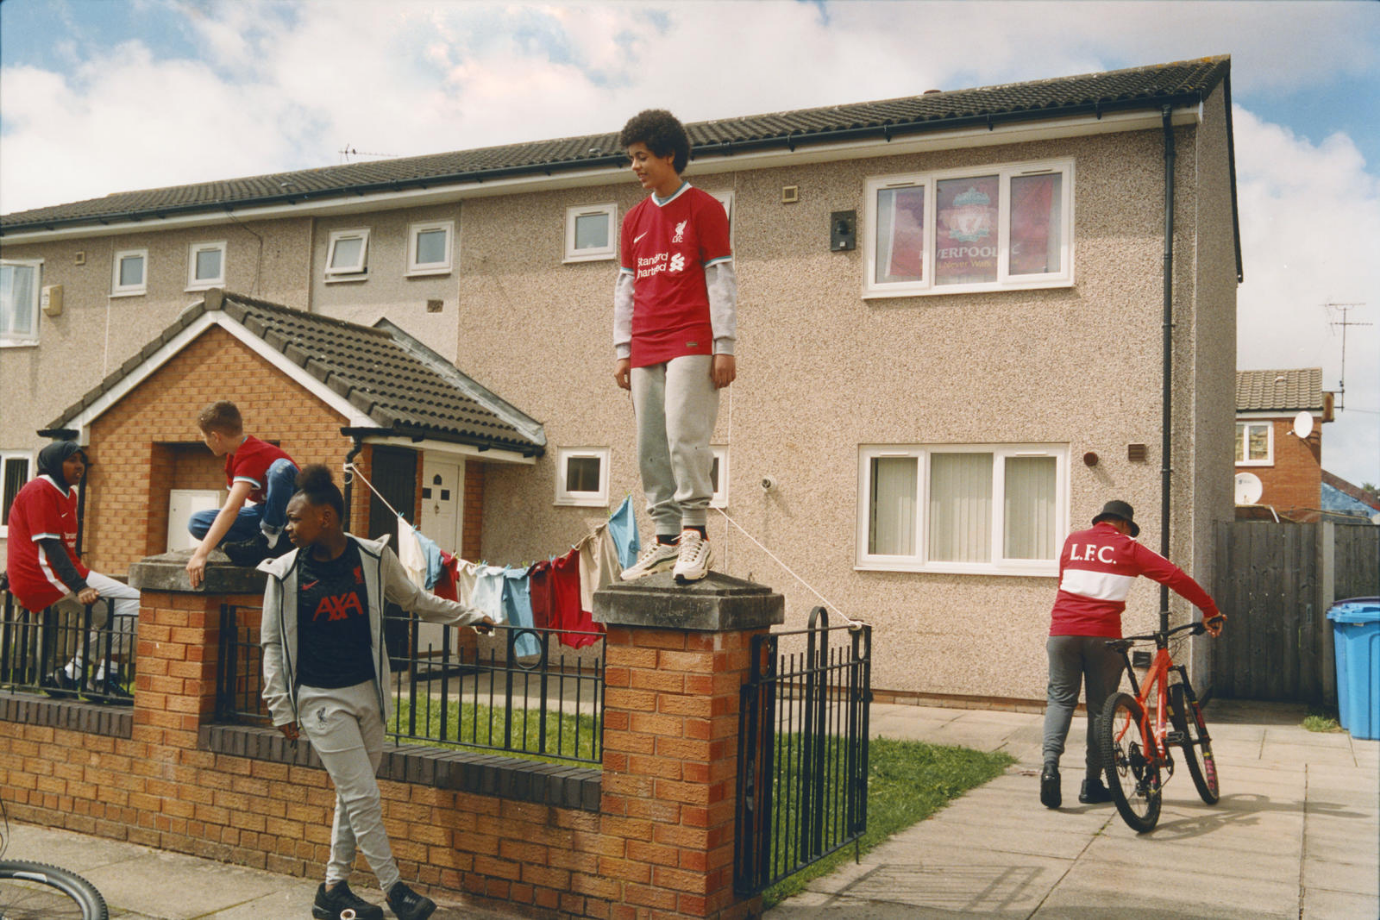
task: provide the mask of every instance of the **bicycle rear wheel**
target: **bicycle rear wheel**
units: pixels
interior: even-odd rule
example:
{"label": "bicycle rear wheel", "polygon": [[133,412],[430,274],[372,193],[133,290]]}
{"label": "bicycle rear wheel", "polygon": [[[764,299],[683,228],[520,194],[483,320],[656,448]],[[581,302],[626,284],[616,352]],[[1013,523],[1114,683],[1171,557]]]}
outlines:
{"label": "bicycle rear wheel", "polygon": [[1169,687],[1168,694],[1171,722],[1174,728],[1184,739],[1181,745],[1190,775],[1203,801],[1211,806],[1221,799],[1216,765],[1200,705],[1196,699],[1190,699],[1182,683],[1174,683]]}
{"label": "bicycle rear wheel", "polygon": [[0,919],[5,920],[108,920],[108,911],[102,895],[89,881],[67,870],[39,863],[6,860],[0,863]]}
{"label": "bicycle rear wheel", "polygon": [[1107,785],[1117,809],[1128,826],[1140,833],[1150,831],[1157,823],[1161,806],[1160,766],[1153,758],[1154,746],[1142,734],[1143,707],[1136,698],[1122,692],[1114,697],[1104,711],[1098,727],[1099,739]]}

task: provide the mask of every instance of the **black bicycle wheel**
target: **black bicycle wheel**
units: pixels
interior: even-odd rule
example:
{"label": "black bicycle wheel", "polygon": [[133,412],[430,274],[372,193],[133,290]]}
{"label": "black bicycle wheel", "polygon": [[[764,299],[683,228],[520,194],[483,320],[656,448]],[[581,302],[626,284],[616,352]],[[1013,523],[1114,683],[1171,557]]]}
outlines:
{"label": "black bicycle wheel", "polygon": [[89,881],[67,870],[39,863],[7,860],[0,862],[0,920],[108,920],[109,914],[102,895]]}
{"label": "black bicycle wheel", "polygon": [[1171,723],[1183,739],[1181,745],[1189,772],[1201,798],[1206,804],[1213,805],[1220,800],[1220,792],[1216,764],[1200,706],[1196,700],[1188,700],[1182,683],[1170,684],[1168,695]]}
{"label": "black bicycle wheel", "polygon": [[1107,786],[1121,816],[1130,827],[1140,833],[1150,831],[1157,823],[1161,806],[1161,790],[1159,764],[1145,753],[1154,750],[1142,733],[1141,723],[1143,708],[1137,699],[1125,693],[1116,695],[1105,710],[1098,726],[1099,737]]}

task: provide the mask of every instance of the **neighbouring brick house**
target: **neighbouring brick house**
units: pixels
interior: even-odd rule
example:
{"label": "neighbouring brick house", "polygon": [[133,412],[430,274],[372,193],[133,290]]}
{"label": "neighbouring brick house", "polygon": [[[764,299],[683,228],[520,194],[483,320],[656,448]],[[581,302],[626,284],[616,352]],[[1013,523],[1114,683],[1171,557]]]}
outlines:
{"label": "neighbouring brick house", "polygon": [[[724,396],[713,442],[719,462],[716,505],[843,610],[876,626],[875,688],[911,698],[1035,701],[1044,697],[1046,632],[1061,540],[1114,496],[1132,502],[1150,547],[1169,525],[1172,558],[1208,585],[1213,579],[1211,524],[1233,516],[1229,447],[1239,257],[1228,57],[1219,57],[1110,72],[687,125],[695,150],[686,178],[722,200],[730,216],[739,284],[738,382]],[[619,219],[644,196],[624,168],[615,133],[601,134],[128,193],[0,217],[0,267],[10,280],[0,360],[0,462],[21,482],[55,416],[93,441],[92,554],[119,567],[157,545],[161,510],[149,507],[151,482],[208,490],[214,470],[193,451],[110,451],[98,442],[146,425],[159,443],[186,444],[197,403],[217,395],[244,401],[252,430],[308,458],[342,462],[350,411],[332,408],[327,385],[306,383],[214,328],[189,347],[258,368],[261,386],[233,372],[201,381],[194,399],[144,383],[88,424],[63,411],[128,363],[211,287],[237,292],[226,303],[277,303],[313,318],[388,324],[541,422],[523,462],[497,463],[495,449],[466,454],[465,518],[453,547],[493,563],[517,563],[564,551],[638,486],[630,404],[612,382],[611,324]],[[787,596],[787,622],[801,624],[818,599],[717,514],[710,526],[723,572],[773,585]],[[1168,459],[1160,456],[1166,178],[1172,178],[1173,416]],[[1156,591],[1133,592],[1128,628],[1154,622]],[[1158,521],[1162,466],[1172,467],[1171,521]],[[283,423],[301,411],[302,445]],[[409,434],[366,451],[374,462]]]}
{"label": "neighbouring brick house", "polygon": [[[1236,414],[1235,457],[1238,517],[1258,518],[1268,510],[1282,518],[1301,522],[1318,521],[1322,506],[1322,424],[1333,422],[1333,393],[1322,391],[1322,368],[1240,371],[1236,373]],[[1311,429],[1305,436],[1296,430],[1296,417],[1306,412],[1312,420]]]}

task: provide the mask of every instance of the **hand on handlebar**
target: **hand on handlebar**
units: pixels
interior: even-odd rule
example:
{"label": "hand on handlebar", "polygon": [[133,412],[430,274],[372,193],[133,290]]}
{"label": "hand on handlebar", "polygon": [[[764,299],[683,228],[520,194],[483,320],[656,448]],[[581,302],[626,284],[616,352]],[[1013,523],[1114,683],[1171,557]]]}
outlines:
{"label": "hand on handlebar", "polygon": [[1219,613],[1203,622],[1204,627],[1206,631],[1210,636],[1215,638],[1219,636],[1221,632],[1226,619],[1225,614]]}

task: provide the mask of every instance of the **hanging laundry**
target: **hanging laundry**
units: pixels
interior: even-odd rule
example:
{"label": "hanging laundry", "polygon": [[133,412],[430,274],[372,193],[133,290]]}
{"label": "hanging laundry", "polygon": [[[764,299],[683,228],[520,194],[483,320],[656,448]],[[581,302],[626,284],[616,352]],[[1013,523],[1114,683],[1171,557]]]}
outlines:
{"label": "hanging laundry", "polygon": [[628,568],[635,564],[637,556],[641,549],[636,518],[630,495],[626,497],[608,520],[608,530],[613,539],[617,549],[617,556],[622,569]]}
{"label": "hanging laundry", "polygon": [[525,630],[534,626],[530,592],[530,585],[526,569],[508,567],[503,570],[503,581],[502,604],[506,622],[513,627],[521,628],[514,640],[514,654],[520,657],[538,656],[541,652],[541,645],[536,634]]}
{"label": "hanging laundry", "polygon": [[478,571],[482,567],[475,563],[462,560],[458,562],[456,573],[457,593],[459,602],[468,605],[472,605],[472,598],[477,579]]}
{"label": "hanging laundry", "polygon": [[449,552],[441,551],[441,572],[432,591],[436,596],[455,601],[459,601],[457,576],[459,560]]}
{"label": "hanging laundry", "polygon": [[544,560],[534,564],[528,570],[530,600],[535,627],[543,629],[552,627],[552,612],[554,608],[552,570],[551,560]]}
{"label": "hanging laundry", "polygon": [[427,565],[426,557],[414,528],[399,513],[397,520],[398,549],[397,555],[410,581],[418,587],[424,589],[429,588],[426,583]]}
{"label": "hanging laundry", "polygon": [[[594,623],[591,616],[580,609],[579,549],[573,549],[552,563],[553,598],[552,627],[559,630],[602,631],[602,627]],[[593,643],[597,638],[592,635],[583,635],[570,632],[560,632],[559,639],[563,645],[578,649]]]}
{"label": "hanging laundry", "polygon": [[442,552],[439,546],[419,530],[414,528],[413,533],[419,545],[425,559],[425,588],[430,591],[434,588],[441,576],[442,560]]}
{"label": "hanging laundry", "polygon": [[469,605],[490,615],[497,622],[503,622],[503,611],[502,602],[504,578],[504,569],[499,567],[484,565],[477,568],[475,585]]}
{"label": "hanging laundry", "polygon": [[593,612],[593,593],[604,588],[617,579],[623,567],[618,556],[615,543],[606,524],[598,525],[592,534],[577,544],[580,554],[581,609],[589,614]]}

